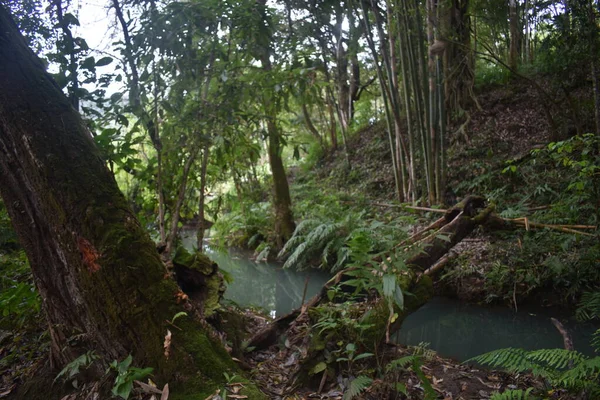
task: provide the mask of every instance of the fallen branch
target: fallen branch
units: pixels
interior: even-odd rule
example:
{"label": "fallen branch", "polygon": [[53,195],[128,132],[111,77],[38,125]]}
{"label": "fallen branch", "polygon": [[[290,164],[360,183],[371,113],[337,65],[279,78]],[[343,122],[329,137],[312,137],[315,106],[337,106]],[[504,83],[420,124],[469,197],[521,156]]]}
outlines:
{"label": "fallen branch", "polygon": [[288,329],[289,326],[293,324],[298,317],[309,309],[318,305],[321,300],[326,297],[327,291],[334,286],[340,283],[345,273],[355,270],[357,267],[352,267],[339,272],[326,282],[318,294],[312,297],[307,303],[285,315],[277,318],[268,325],[254,335],[248,342],[248,347],[253,347],[257,350],[265,349],[275,342],[277,341],[278,332]]}
{"label": "fallen branch", "polygon": [[434,274],[445,267],[448,262],[455,257],[448,254],[446,254],[441,258],[433,265],[427,269],[422,273],[425,275],[432,275]]}
{"label": "fallen branch", "polygon": [[534,222],[525,217],[514,219],[507,219],[494,215],[490,218],[489,222],[491,226],[506,226],[508,225],[525,227],[528,232],[532,228],[545,228],[562,232],[582,235],[587,236],[595,236],[594,234],[577,230],[578,229],[597,229],[597,227],[589,225],[554,225]]}
{"label": "fallen branch", "polygon": [[435,221],[431,224],[425,228],[399,243],[396,247],[400,247],[404,246],[408,244],[412,244],[421,239],[424,235],[426,233],[431,230],[440,228],[448,222],[446,216],[444,216]]}
{"label": "fallen branch", "polygon": [[565,350],[573,351],[574,347],[573,342],[571,336],[564,326],[561,322],[554,318],[551,318],[551,321],[553,324],[557,329],[563,338],[564,346]]}
{"label": "fallen branch", "polygon": [[394,204],[374,202],[370,202],[369,204],[374,206],[383,207],[398,208],[403,209],[407,209],[419,211],[431,212],[438,213],[442,213],[444,214],[448,212],[448,210],[442,209],[429,208],[427,207],[413,206],[401,204]]}

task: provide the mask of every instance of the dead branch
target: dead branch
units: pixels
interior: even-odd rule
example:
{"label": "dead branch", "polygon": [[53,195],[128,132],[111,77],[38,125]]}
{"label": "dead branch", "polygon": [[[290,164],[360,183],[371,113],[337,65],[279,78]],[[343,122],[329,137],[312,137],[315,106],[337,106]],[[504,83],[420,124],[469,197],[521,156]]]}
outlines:
{"label": "dead branch", "polygon": [[551,320],[553,324],[557,329],[563,338],[564,346],[565,350],[573,351],[574,347],[573,342],[571,336],[562,323],[556,319],[555,318],[551,318]]}
{"label": "dead branch", "polygon": [[582,235],[587,236],[595,236],[594,234],[577,230],[578,229],[597,229],[597,226],[585,225],[554,225],[534,222],[525,217],[513,219],[508,219],[500,217],[496,215],[492,215],[488,221],[491,226],[505,227],[510,226],[524,227],[528,231],[532,228],[545,228],[562,232]]}

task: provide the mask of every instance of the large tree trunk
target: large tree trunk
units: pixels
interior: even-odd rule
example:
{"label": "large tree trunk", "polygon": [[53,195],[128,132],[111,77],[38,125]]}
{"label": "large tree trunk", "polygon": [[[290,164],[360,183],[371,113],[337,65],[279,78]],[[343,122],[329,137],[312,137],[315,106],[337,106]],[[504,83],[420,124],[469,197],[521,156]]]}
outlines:
{"label": "large tree trunk", "polygon": [[[283,247],[283,245],[292,235],[295,229],[295,224],[291,208],[292,205],[287,178],[281,154],[282,152],[282,146],[281,133],[276,121],[276,110],[274,109],[272,99],[266,98],[263,101],[263,106],[265,110],[268,139],[268,150],[269,162],[271,169],[274,189],[273,194],[273,203],[275,214],[275,229],[278,247]],[[271,44],[267,43],[259,51],[259,57],[263,69],[266,73],[270,73],[272,69],[272,64],[270,59],[271,51]],[[265,19],[269,18],[266,12],[266,0],[257,0],[257,3],[260,7],[261,16]]]}
{"label": "large tree trunk", "polygon": [[[220,343],[214,339],[206,325],[191,316],[177,320],[182,331],[173,330],[169,357],[164,355],[163,343],[169,325],[164,322],[185,309],[178,301],[182,294],[176,283],[168,276],[152,242],[131,211],[81,119],[44,69],[42,62],[30,51],[7,13],[0,7],[0,191],[16,231],[27,254],[42,301],[50,332],[52,366],[60,368],[87,350],[94,350],[106,363],[133,354],[135,364],[154,367],[156,379],[177,386],[185,380],[186,391],[210,392],[222,379],[223,371],[235,367]],[[191,304],[185,303],[188,311],[193,311]]]}

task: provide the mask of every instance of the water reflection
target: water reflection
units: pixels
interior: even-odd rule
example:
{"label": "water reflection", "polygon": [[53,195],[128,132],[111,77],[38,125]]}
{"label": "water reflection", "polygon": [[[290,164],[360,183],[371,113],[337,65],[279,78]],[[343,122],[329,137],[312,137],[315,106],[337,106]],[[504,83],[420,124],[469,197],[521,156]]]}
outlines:
{"label": "water reflection", "polygon": [[575,347],[579,351],[590,355],[594,354],[589,342],[595,327],[590,324],[583,324],[562,318],[546,309],[524,309],[516,313],[509,309],[501,307],[486,307],[462,303],[456,300],[444,298],[435,298],[407,318],[395,338],[398,343],[409,345],[417,345],[422,342],[426,342],[441,355],[462,361],[483,353],[502,348],[517,347],[530,350],[546,348],[563,348],[563,339],[551,322],[550,317],[558,317],[572,335]]}
{"label": "water reflection", "polygon": [[[231,276],[232,280],[229,284],[224,297],[242,306],[254,306],[266,310],[272,317],[284,315],[301,306],[305,285],[306,289],[305,302],[318,293],[329,277],[321,271],[314,270],[299,272],[281,269],[281,264],[276,263],[256,262],[251,259],[252,253],[231,248],[227,254],[212,250],[208,245],[204,250],[210,258],[218,264],[220,268]],[[195,243],[195,231],[184,231],[182,235],[182,245],[189,250],[193,250]]]}

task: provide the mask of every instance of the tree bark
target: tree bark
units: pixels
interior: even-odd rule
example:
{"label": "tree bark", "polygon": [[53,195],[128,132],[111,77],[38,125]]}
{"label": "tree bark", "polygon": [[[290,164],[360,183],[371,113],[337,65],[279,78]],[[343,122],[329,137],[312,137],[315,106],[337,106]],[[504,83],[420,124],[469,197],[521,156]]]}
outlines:
{"label": "tree bark", "polygon": [[[87,350],[92,350],[104,360],[98,370],[102,373],[107,363],[132,354],[136,364],[155,367],[155,379],[181,388],[185,380],[185,390],[208,394],[223,380],[222,373],[234,365],[219,342],[211,336],[206,325],[192,317],[181,319],[178,325],[184,330],[172,332],[170,357],[164,355],[163,344],[168,325],[164,322],[185,309],[176,299],[181,292],[175,282],[164,274],[164,267],[152,242],[131,211],[81,119],[25,42],[7,13],[0,6],[0,191],[16,231],[29,259],[36,284],[39,290],[51,337],[51,362],[53,367],[60,368]],[[194,311],[188,303],[187,311]],[[39,398],[48,398],[47,392]]]}
{"label": "tree bark", "polygon": [[[273,107],[272,100],[265,98],[263,106],[265,110],[268,139],[268,153],[272,176],[274,189],[273,194],[273,203],[275,214],[275,230],[277,238],[277,244],[280,248],[291,237],[295,229],[295,224],[291,208],[291,200],[287,178],[281,154],[282,150],[281,135],[276,122],[276,113]],[[270,45],[272,44],[268,43],[259,50],[259,59],[265,72],[270,73],[272,69],[270,57],[271,50]],[[266,19],[266,0],[257,0],[257,3],[260,7],[261,16]]]}
{"label": "tree bark", "polygon": [[509,0],[509,20],[510,36],[509,59],[509,65],[511,69],[516,70],[518,66],[518,58],[519,54],[518,50],[518,46],[520,34],[519,29],[517,9],[517,4],[516,0]]}
{"label": "tree bark", "polygon": [[197,247],[198,251],[203,252],[204,231],[207,229],[206,223],[205,212],[206,186],[207,170],[209,157],[210,147],[210,143],[207,142],[204,147],[202,157],[201,169],[200,182],[200,188],[198,214],[197,239]]}
{"label": "tree bark", "polygon": [[177,236],[180,217],[180,212],[185,199],[185,192],[187,188],[187,182],[191,168],[196,158],[198,152],[198,148],[193,148],[184,165],[176,203],[171,216],[171,225],[165,248],[164,257],[168,259],[171,254],[175,240]]}
{"label": "tree bark", "polygon": [[281,155],[281,144],[278,129],[274,121],[270,120],[267,123],[267,129],[269,133],[268,154],[272,173],[273,185],[274,185],[273,200],[275,212],[275,231],[277,235],[278,245],[280,248],[291,237],[295,229],[295,224],[291,208],[291,200],[287,178]]}

